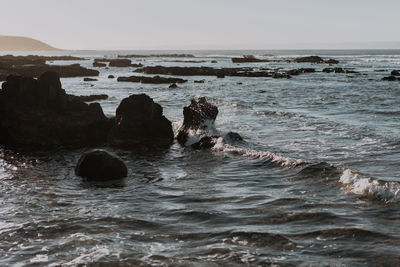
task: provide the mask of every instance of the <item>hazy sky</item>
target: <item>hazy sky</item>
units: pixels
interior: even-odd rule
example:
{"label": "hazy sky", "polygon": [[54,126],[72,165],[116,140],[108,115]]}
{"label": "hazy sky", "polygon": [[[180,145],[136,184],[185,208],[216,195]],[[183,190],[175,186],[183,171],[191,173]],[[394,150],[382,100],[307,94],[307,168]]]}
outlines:
{"label": "hazy sky", "polygon": [[187,0],[50,0],[0,0],[1,5],[0,26],[0,35],[11,35],[26,36],[38,39],[59,48],[70,49],[202,49],[241,49],[260,49],[311,46],[321,47],[325,43],[400,42],[400,0]]}

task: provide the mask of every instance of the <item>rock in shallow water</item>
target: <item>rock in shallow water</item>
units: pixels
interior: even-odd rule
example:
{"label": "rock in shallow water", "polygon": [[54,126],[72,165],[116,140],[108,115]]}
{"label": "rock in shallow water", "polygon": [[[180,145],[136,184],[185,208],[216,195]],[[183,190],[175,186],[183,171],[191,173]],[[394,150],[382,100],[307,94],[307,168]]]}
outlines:
{"label": "rock in shallow water", "polygon": [[213,125],[216,118],[218,114],[218,108],[212,104],[208,103],[205,97],[202,97],[197,100],[192,100],[190,106],[184,107],[183,111],[184,119],[183,123],[178,133],[177,138],[178,142],[182,145],[185,145],[188,139],[189,131],[206,130],[211,130],[209,125]]}
{"label": "rock in shallow water", "polygon": [[16,76],[12,75],[8,77],[6,82],[2,84],[2,90],[0,90],[0,143],[11,147],[29,149],[44,149],[60,147],[80,147],[101,145],[106,143],[108,131],[111,126],[111,120],[106,118],[99,104],[97,103],[87,104],[74,97],[67,95],[61,85],[58,75],[54,72],[45,72],[37,80],[30,77]]}
{"label": "rock in shallow water", "polygon": [[116,111],[116,115],[115,122],[110,132],[108,140],[110,145],[127,148],[132,147],[140,147],[144,146],[151,147],[169,147],[173,142],[174,136],[171,123],[166,117],[162,115],[163,111],[162,107],[145,94],[140,94],[136,95],[132,95],[129,97],[122,100]]}
{"label": "rock in shallow water", "polygon": [[124,162],[118,157],[107,152],[103,150],[94,150],[83,154],[79,160],[77,165],[75,169],[75,174],[81,177],[85,178],[89,181],[103,181],[121,179],[127,176],[128,171],[126,166]]}

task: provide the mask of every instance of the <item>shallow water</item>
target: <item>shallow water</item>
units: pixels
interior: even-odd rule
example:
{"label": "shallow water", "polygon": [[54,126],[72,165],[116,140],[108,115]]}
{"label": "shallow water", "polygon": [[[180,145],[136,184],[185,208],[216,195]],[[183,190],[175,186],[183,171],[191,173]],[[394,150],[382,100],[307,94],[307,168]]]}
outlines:
{"label": "shallow water", "polygon": [[[400,265],[400,175],[399,168],[400,138],[400,83],[380,81],[394,69],[400,69],[400,51],[190,51],[206,63],[177,63],[163,58],[147,58],[140,61],[144,65],[233,67],[229,56],[245,54],[275,54],[270,58],[290,59],[300,55],[316,54],[341,61],[338,67],[353,68],[362,74],[313,73],[296,76],[289,80],[265,78],[227,77],[223,79],[206,76],[184,77],[190,81],[170,90],[167,85],[146,85],[134,83],[120,83],[106,77],[134,75],[133,68],[98,68],[101,72],[98,82],[83,82],[83,78],[62,78],[63,87],[69,93],[84,95],[104,93],[111,97],[100,102],[107,116],[112,116],[120,101],[131,94],[146,93],[163,106],[165,115],[172,121],[176,131],[183,121],[182,109],[189,104],[191,98],[205,96],[220,109],[215,128],[221,133],[235,131],[244,136],[245,142],[219,143],[210,151],[196,151],[174,144],[170,149],[157,151],[106,149],[120,156],[128,165],[130,177],[112,184],[93,184],[84,182],[74,174],[74,167],[84,149],[47,152],[18,153],[2,149],[0,156],[0,265],[72,265],[87,264],[166,265],[177,266],[262,265],[275,264],[279,266],[318,265],[338,266]],[[239,64],[256,68],[291,68],[312,67],[319,71],[328,66],[284,62]],[[127,52],[99,52],[73,52],[88,57],[113,56]],[[85,66],[91,66],[92,60],[78,62]],[[192,81],[206,79],[202,85]],[[148,54],[155,51],[137,52]]]}

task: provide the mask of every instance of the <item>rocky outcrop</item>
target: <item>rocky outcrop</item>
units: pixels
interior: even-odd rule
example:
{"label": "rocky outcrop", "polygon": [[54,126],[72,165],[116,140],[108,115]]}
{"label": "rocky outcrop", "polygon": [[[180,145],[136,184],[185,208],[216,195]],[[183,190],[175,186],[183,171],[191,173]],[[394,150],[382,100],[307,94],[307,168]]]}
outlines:
{"label": "rocky outcrop", "polygon": [[98,62],[93,62],[93,67],[107,67],[107,64],[106,63]]}
{"label": "rocky outcrop", "polygon": [[304,57],[300,57],[293,60],[293,62],[300,63],[314,63],[318,64],[322,63],[331,64],[336,64],[340,63],[336,60],[335,59],[331,59],[325,60],[318,56],[308,56]]}
{"label": "rocky outcrop", "polygon": [[235,63],[252,63],[265,62],[269,62],[269,60],[267,60],[259,59],[252,55],[243,55],[243,57],[239,58],[232,58],[232,62]]}
{"label": "rocky outcrop", "polygon": [[188,81],[183,79],[177,78],[168,78],[157,76],[150,77],[146,76],[130,76],[128,77],[118,77],[117,81],[120,82],[131,82],[153,84],[161,84],[180,83],[184,83]]}
{"label": "rocky outcrop", "polygon": [[118,157],[107,152],[103,150],[95,150],[88,152],[84,153],[79,160],[75,169],[75,175],[85,178],[89,181],[105,181],[112,180],[121,179],[127,176],[128,170],[124,162]]}
{"label": "rocky outcrop", "polygon": [[286,71],[286,74],[295,76],[306,73],[314,73],[315,71],[315,69],[313,68],[302,68],[298,69],[294,69]]}
{"label": "rocky outcrop", "polygon": [[397,78],[396,76],[390,75],[392,76],[383,77],[382,80],[385,81],[400,81],[400,78]]}
{"label": "rocky outcrop", "polygon": [[45,72],[38,80],[28,77],[10,75],[2,85],[2,90],[0,90],[0,143],[10,147],[29,149],[29,148],[42,149],[61,147],[80,147],[95,146],[105,144],[107,140],[107,135],[113,121],[105,117],[101,108],[98,103],[87,104],[74,97],[67,95],[61,87],[59,76],[54,72]]}
{"label": "rocky outcrop", "polygon": [[5,80],[8,75],[20,75],[24,76],[39,77],[43,73],[48,71],[52,71],[57,73],[61,77],[71,77],[94,76],[98,76],[99,72],[95,70],[88,69],[83,67],[78,64],[64,65],[49,65],[45,63],[47,59],[52,57],[26,56],[12,56],[8,55],[0,57],[0,80]]}
{"label": "rocky outcrop", "polygon": [[327,73],[335,72],[333,73],[338,73],[355,74],[359,74],[359,72],[351,70],[340,68],[342,67],[337,67],[333,68],[325,68],[321,71]]}
{"label": "rocky outcrop", "polygon": [[213,130],[209,128],[212,127],[218,114],[218,108],[212,104],[208,103],[205,97],[198,98],[200,99],[190,101],[192,103],[183,109],[184,120],[182,125],[178,132],[177,139],[181,145],[185,145],[188,140],[189,132],[209,131]]}
{"label": "rocky outcrop", "polygon": [[129,97],[122,100],[116,111],[116,117],[112,128],[111,128],[108,140],[109,144],[114,146],[127,148],[134,147],[140,147],[144,146],[149,147],[169,147],[173,142],[174,136],[171,123],[167,118],[163,116],[163,110],[161,106],[153,101],[150,97],[144,94],[139,94],[137,95],[132,95]]}

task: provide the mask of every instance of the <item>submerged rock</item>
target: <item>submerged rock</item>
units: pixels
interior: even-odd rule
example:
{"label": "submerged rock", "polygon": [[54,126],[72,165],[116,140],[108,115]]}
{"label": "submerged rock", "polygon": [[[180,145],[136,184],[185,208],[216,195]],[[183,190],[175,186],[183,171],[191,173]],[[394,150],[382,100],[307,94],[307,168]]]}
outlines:
{"label": "submerged rock", "polygon": [[75,175],[85,178],[89,181],[105,181],[110,180],[121,179],[127,176],[128,171],[126,166],[124,162],[118,157],[107,152],[103,150],[94,150],[83,154],[79,160],[75,169]]}
{"label": "submerged rock", "polygon": [[105,117],[101,107],[98,103],[93,103],[89,105],[74,97],[67,95],[61,85],[58,75],[54,72],[46,72],[36,79],[29,77],[10,75],[2,85],[2,90],[0,90],[0,143],[11,147],[27,149],[32,148],[43,149],[59,147],[80,147],[101,145],[106,143],[108,130],[111,126],[111,121]]}
{"label": "submerged rock", "polygon": [[185,145],[188,139],[189,131],[208,130],[212,130],[208,128],[211,128],[218,114],[218,108],[212,104],[208,103],[205,97],[201,97],[201,98],[191,101],[191,104],[183,109],[184,120],[182,125],[178,132],[177,139],[181,145]]}
{"label": "submerged rock", "polygon": [[145,94],[140,94],[136,95],[132,95],[129,97],[122,100],[116,111],[116,115],[115,122],[109,133],[108,141],[110,145],[127,148],[134,147],[140,147],[144,146],[151,147],[169,147],[173,142],[174,136],[171,123],[166,117],[162,115],[163,111],[162,107]]}

